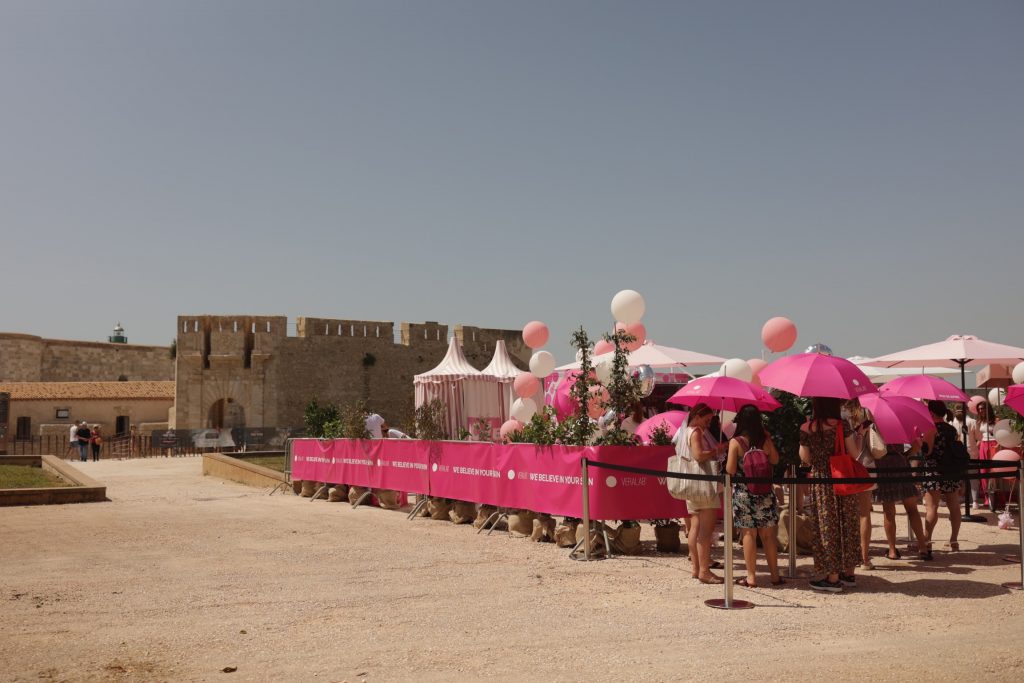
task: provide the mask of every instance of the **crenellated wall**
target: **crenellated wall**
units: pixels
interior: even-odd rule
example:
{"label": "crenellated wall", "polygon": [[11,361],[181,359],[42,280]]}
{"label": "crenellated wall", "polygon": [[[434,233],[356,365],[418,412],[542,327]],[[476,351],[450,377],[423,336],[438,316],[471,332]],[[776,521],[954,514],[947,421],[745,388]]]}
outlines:
{"label": "crenellated wall", "polygon": [[12,382],[27,381],[57,382],[98,381],[115,381],[123,377],[129,380],[174,380],[174,361],[171,357],[169,347],[66,340],[47,339],[31,335],[0,333],[0,381]]}
{"label": "crenellated wall", "polygon": [[[286,316],[182,316],[178,318],[177,396],[175,421],[177,429],[210,427],[221,413],[250,426],[302,426],[304,409],[311,398],[342,405],[363,399],[393,425],[409,423],[413,406],[413,376],[437,366],[447,350],[449,327],[436,322],[400,323],[400,341],[396,342],[394,322],[306,317],[296,318],[296,336],[288,337]],[[519,330],[488,329],[456,325],[453,332],[462,342],[469,362],[482,369],[491,359],[497,339],[505,339],[510,355],[525,368],[531,351],[524,346]]]}

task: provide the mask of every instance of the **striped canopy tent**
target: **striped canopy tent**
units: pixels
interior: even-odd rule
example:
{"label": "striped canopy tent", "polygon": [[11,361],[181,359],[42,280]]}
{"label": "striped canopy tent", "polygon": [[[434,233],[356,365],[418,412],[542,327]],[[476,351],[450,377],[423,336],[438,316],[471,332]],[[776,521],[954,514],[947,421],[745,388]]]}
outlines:
{"label": "striped canopy tent", "polygon": [[[497,340],[492,360],[482,373],[496,378],[499,385],[499,412],[500,424],[507,420],[510,414],[511,404],[515,399],[513,384],[516,377],[524,371],[515,366],[507,350],[504,340]],[[541,403],[541,396],[534,397],[539,406]]]}
{"label": "striped canopy tent", "polygon": [[437,367],[424,373],[414,376],[414,403],[417,408],[434,400],[440,399],[446,407],[446,426],[450,438],[457,438],[460,429],[468,429],[480,418],[492,423],[500,418],[500,404],[497,378],[478,371],[468,361],[455,336],[450,339],[447,353]]}

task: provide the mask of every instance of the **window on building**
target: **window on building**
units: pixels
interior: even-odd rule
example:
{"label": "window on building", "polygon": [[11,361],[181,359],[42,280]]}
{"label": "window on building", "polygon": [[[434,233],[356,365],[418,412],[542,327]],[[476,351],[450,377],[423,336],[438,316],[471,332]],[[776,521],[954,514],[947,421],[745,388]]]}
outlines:
{"label": "window on building", "polygon": [[32,436],[31,431],[31,417],[18,417],[16,424],[16,440],[22,441],[31,440]]}

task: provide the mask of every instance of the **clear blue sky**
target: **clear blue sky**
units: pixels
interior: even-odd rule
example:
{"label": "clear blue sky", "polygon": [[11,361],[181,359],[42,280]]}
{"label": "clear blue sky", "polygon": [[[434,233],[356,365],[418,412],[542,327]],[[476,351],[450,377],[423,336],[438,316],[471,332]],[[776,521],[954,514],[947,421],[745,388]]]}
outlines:
{"label": "clear blue sky", "polygon": [[488,2],[26,1],[0,2],[0,255],[4,284],[1,331],[101,340],[120,319],[133,343],[170,343],[177,314],[246,313],[448,322],[513,328],[538,318],[553,327],[552,351],[567,361],[569,331],[582,323],[593,335],[610,326],[609,300],[619,289],[634,288],[647,296],[649,336],[657,341],[726,356],[757,356],[761,323],[773,315],[788,315],[800,326],[799,346],[822,341],[844,355],[885,353],[963,332],[1024,346],[1021,265],[1024,250],[1024,3],[1013,1]]}

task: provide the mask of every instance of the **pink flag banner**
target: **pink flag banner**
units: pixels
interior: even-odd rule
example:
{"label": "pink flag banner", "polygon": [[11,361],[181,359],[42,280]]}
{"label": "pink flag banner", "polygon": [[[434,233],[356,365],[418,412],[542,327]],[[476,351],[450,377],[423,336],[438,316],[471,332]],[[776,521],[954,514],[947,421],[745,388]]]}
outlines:
{"label": "pink flag banner", "polygon": [[[401,439],[360,441],[352,440],[323,441],[304,439],[293,441],[293,478],[428,494],[432,496],[572,517],[582,517],[581,458],[664,472],[673,447],[580,447],[474,442],[437,442]],[[670,497],[663,477],[590,467],[588,480],[591,518],[606,520],[668,519],[687,516],[685,503]]]}
{"label": "pink flag banner", "polygon": [[424,494],[429,493],[428,468],[428,450],[424,446],[427,442],[408,439],[382,439],[364,440],[342,439],[333,440],[297,439],[292,442],[292,477],[296,480],[308,480]]}

